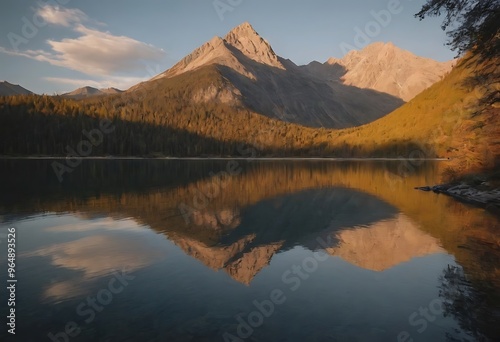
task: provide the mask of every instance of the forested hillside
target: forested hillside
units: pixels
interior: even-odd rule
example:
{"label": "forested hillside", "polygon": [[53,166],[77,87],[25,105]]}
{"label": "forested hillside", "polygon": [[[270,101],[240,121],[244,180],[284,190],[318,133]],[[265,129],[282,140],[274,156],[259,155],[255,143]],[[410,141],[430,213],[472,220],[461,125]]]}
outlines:
{"label": "forested hillside", "polygon": [[[102,142],[93,146],[90,156],[116,155],[121,156],[315,156],[328,157],[392,157],[419,158],[448,157],[457,161],[455,167],[459,171],[494,167],[498,163],[500,140],[499,108],[495,101],[482,102],[486,95],[498,88],[498,82],[485,86],[468,86],[465,82],[475,75],[478,69],[498,68],[497,64],[480,65],[469,60],[458,66],[445,78],[396,111],[373,123],[356,128],[341,130],[313,129],[268,118],[250,111],[232,97],[225,96],[234,90],[228,80],[224,79],[214,65],[196,71],[196,85],[194,88],[191,71],[172,78],[162,78],[139,86],[132,92],[77,101],[61,97],[28,95],[0,98],[0,155],[68,155],[68,148],[75,150],[80,142],[89,139],[84,132],[99,129],[102,119],[110,120],[113,132],[103,135]],[[211,88],[209,101],[200,99],[200,91]]]}
{"label": "forested hillside", "polygon": [[[260,155],[321,155],[333,152],[324,148],[324,142],[332,136],[327,131],[307,128],[270,119],[251,112],[234,103],[223,103],[215,98],[210,103],[203,103],[193,100],[195,89],[189,86],[191,82],[189,72],[172,79],[161,79],[146,88],[127,93],[78,101],[61,97],[39,96],[0,97],[0,154],[15,155],[67,155],[67,145],[75,150],[80,141],[88,139],[83,132],[99,128],[100,120],[107,119],[115,129],[103,137],[102,143],[93,148],[92,156],[107,155],[131,156],[160,155],[168,156],[239,155],[238,146],[245,144],[253,146]],[[224,81],[212,66],[204,70],[205,77],[197,80],[198,89],[212,87],[218,91],[225,89]]]}

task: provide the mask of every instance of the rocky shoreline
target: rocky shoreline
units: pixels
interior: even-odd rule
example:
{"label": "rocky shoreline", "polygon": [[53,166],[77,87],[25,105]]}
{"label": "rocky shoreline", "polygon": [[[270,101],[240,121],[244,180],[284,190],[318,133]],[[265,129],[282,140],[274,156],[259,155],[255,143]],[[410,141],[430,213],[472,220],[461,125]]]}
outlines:
{"label": "rocky shoreline", "polygon": [[493,188],[487,183],[485,182],[479,185],[472,185],[465,183],[454,183],[431,186],[418,187],[414,188],[421,191],[432,192],[445,195],[450,196],[460,201],[481,207],[500,216],[500,188]]}

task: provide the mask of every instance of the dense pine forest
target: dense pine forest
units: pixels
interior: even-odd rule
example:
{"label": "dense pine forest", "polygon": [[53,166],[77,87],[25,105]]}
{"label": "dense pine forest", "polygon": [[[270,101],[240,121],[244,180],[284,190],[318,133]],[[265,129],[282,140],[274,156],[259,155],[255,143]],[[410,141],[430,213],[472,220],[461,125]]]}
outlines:
{"label": "dense pine forest", "polygon": [[[103,133],[103,138],[92,145],[92,152],[79,155],[104,156],[251,156],[348,156],[356,153],[356,149],[333,145],[335,131],[309,128],[271,119],[253,112],[238,103],[225,103],[216,100],[207,102],[197,100],[197,92],[211,87],[223,91],[227,86],[215,67],[206,67],[202,78],[191,79],[190,72],[171,79],[162,79],[124,94],[97,97],[78,101],[58,96],[40,96],[36,95],[4,97],[0,99],[0,155],[65,155],[78,149],[78,145],[89,140],[89,132],[98,130],[104,119],[108,122],[110,133]],[[377,154],[377,150],[366,152]],[[250,148],[252,153],[245,152]]]}
{"label": "dense pine forest", "polygon": [[[133,92],[118,95],[94,98],[79,101],[60,97],[31,95],[0,98],[0,154],[13,155],[67,155],[67,146],[75,150],[80,142],[88,139],[85,133],[99,128],[102,120],[109,120],[112,132],[103,135],[102,143],[93,145],[92,156],[110,155],[127,156],[166,156],[239,155],[244,142],[256,148],[260,153],[286,155],[298,153],[313,153],[322,154],[324,151],[313,151],[320,133],[310,129],[269,119],[245,109],[221,103],[198,103],[192,100],[192,89],[183,89],[188,86],[183,83],[185,77],[180,77],[173,81],[165,80],[155,85],[155,89],[139,89]],[[212,82],[210,70],[206,82]],[[198,85],[203,88],[203,80],[198,80]]]}
{"label": "dense pine forest", "polygon": [[[102,122],[108,122],[108,132],[102,131],[102,136],[92,148],[92,156],[112,155],[123,156],[168,156],[239,155],[246,137],[250,137],[251,145],[264,154],[273,154],[286,155],[299,152],[307,155],[315,150],[311,147],[318,134],[296,126],[278,123],[256,114],[234,110],[225,114],[223,109],[212,106],[192,105],[175,112],[175,103],[171,115],[163,115],[157,111],[141,110],[142,105],[137,103],[126,107],[115,107],[121,99],[106,98],[97,103],[80,102],[46,96],[32,96],[7,97],[0,99],[0,108],[1,136],[0,155],[66,155],[69,147],[75,150],[81,141],[89,141],[88,134],[100,129]],[[268,134],[259,136],[257,127],[264,127],[271,130]]]}

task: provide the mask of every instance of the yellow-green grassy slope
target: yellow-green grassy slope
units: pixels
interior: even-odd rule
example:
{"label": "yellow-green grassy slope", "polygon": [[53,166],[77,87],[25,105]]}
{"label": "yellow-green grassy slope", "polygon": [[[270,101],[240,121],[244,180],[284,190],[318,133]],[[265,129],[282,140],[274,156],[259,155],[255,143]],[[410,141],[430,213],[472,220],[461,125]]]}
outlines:
{"label": "yellow-green grassy slope", "polygon": [[[388,115],[372,123],[359,127],[339,131],[335,139],[337,145],[357,146],[361,151],[377,149],[381,151],[410,143],[415,149],[405,150],[402,157],[416,157],[420,156],[433,157],[437,156],[451,158],[453,173],[475,172],[493,168],[500,155],[500,109],[498,105],[483,106],[480,113],[476,114],[479,102],[483,97],[486,91],[485,87],[467,87],[464,82],[476,73],[479,67],[484,70],[485,66],[478,66],[473,63],[461,61],[454,69],[439,82],[423,92],[411,101]],[[497,71],[500,67],[498,60],[488,65]],[[500,83],[489,84],[489,91],[500,88]]]}

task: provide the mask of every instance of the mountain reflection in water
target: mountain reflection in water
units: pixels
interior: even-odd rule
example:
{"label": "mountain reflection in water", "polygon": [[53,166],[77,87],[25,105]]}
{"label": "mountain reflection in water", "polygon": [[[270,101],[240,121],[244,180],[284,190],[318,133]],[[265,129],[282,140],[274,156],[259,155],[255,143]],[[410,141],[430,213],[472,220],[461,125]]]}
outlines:
{"label": "mountain reflection in water", "polygon": [[[282,289],[288,300],[251,335],[253,340],[378,341],[396,340],[400,331],[407,331],[416,340],[495,340],[499,298],[498,220],[480,209],[469,207],[442,196],[414,191],[413,186],[437,183],[440,164],[428,163],[403,176],[398,173],[398,162],[239,162],[243,172],[222,181],[213,176],[227,167],[227,161],[86,161],[60,184],[47,161],[0,160],[0,175],[5,179],[0,194],[1,231],[13,225],[18,230],[19,332],[28,341],[47,337],[49,332],[63,331],[67,320],[79,321],[81,332],[73,341],[173,340],[177,341],[222,340],[225,332],[236,334],[239,314],[243,317],[254,310],[253,301],[268,298],[272,289]],[[74,309],[86,298],[100,292],[117,270],[124,270],[136,278],[90,323],[86,324]],[[291,291],[282,276],[321,250],[330,256],[302,280],[298,291]],[[409,315],[437,298],[443,299],[445,312],[421,333],[409,323]],[[458,304],[470,298],[477,303],[474,307]],[[219,188],[211,196],[203,195],[215,186]],[[201,194],[206,200],[195,205]],[[127,316],[125,312],[134,312],[134,318]]]}

